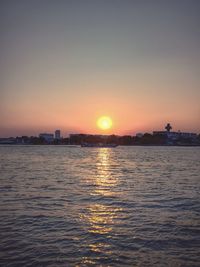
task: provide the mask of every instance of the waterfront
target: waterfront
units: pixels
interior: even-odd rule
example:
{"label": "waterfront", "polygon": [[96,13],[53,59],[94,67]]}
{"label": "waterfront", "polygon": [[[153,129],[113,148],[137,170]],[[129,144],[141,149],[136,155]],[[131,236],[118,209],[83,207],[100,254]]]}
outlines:
{"label": "waterfront", "polygon": [[200,239],[199,241],[200,228],[199,224],[200,204],[199,194],[200,188],[200,147],[128,147],[106,148],[87,148],[64,146],[0,146],[1,177],[0,192],[0,234],[1,238],[0,249],[0,266],[7,266],[170,266],[199,266],[200,258],[199,253]]}

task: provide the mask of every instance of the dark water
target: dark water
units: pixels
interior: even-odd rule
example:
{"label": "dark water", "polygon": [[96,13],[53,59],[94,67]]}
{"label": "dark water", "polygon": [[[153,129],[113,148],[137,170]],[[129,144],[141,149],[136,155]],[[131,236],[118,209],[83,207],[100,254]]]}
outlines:
{"label": "dark water", "polygon": [[57,146],[0,146],[1,175],[0,180],[0,266],[142,266],[200,266],[200,148],[166,147],[129,147],[107,148],[88,148]]}

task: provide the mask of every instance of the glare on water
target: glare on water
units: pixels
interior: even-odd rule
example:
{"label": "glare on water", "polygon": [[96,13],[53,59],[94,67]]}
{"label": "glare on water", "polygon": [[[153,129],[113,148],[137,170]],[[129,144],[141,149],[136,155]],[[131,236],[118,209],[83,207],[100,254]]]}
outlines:
{"label": "glare on water", "polygon": [[199,199],[200,181],[200,152],[199,148],[151,147],[85,148],[76,147],[55,146],[0,146],[1,175],[0,179],[0,232],[1,236],[0,249],[0,265],[5,266],[102,266],[198,266],[200,259],[198,249],[200,245],[198,235],[199,229],[199,215],[200,203]]}

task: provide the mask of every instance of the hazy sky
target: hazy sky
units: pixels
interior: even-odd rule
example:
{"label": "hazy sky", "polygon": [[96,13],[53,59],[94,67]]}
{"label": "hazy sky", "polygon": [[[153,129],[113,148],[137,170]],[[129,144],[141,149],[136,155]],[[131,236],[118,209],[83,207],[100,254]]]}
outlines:
{"label": "hazy sky", "polygon": [[113,121],[113,129],[109,133],[123,134],[159,130],[168,122],[172,124],[174,130],[179,130],[200,132],[200,1],[151,0],[25,0],[0,0],[0,136],[31,135],[46,131],[53,131],[57,128],[61,129],[63,136],[70,132],[79,132],[96,133],[100,132],[96,126],[96,120],[100,115],[109,115]]}

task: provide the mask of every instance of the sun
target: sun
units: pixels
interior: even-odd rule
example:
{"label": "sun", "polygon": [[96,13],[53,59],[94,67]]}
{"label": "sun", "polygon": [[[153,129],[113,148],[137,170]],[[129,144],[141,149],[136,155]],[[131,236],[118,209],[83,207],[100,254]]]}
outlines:
{"label": "sun", "polygon": [[104,116],[100,117],[97,121],[97,125],[100,129],[105,130],[107,130],[111,128],[113,123],[112,122],[111,118],[107,116]]}

